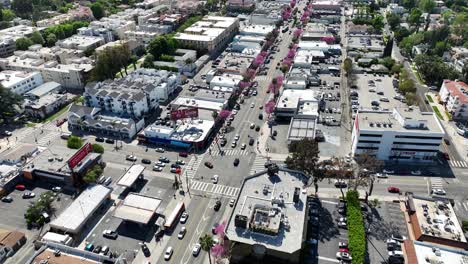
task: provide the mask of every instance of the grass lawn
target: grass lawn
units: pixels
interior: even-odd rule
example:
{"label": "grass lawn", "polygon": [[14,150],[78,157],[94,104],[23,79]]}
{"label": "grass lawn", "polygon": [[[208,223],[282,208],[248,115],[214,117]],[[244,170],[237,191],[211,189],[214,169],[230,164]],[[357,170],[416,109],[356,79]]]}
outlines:
{"label": "grass lawn", "polygon": [[421,77],[415,66],[412,64],[411,63],[410,67],[417,79],[419,83],[419,84],[424,85],[424,82]]}
{"label": "grass lawn", "polygon": [[51,121],[55,119],[59,116],[67,111],[70,105],[71,104],[68,104],[65,106],[57,112],[43,121],[42,122],[42,123],[46,123]]}
{"label": "grass lawn", "polygon": [[432,106],[432,108],[436,114],[439,118],[439,119],[444,120],[444,119],[437,106]]}
{"label": "grass lawn", "polygon": [[452,120],[452,115],[447,111],[445,111],[446,116],[447,116],[449,121]]}
{"label": "grass lawn", "polygon": [[35,124],[37,123],[30,122],[26,123],[26,126],[29,127],[34,127],[37,125]]}
{"label": "grass lawn", "polygon": [[430,95],[426,95],[426,97],[430,103],[434,103],[434,102],[431,96]]}

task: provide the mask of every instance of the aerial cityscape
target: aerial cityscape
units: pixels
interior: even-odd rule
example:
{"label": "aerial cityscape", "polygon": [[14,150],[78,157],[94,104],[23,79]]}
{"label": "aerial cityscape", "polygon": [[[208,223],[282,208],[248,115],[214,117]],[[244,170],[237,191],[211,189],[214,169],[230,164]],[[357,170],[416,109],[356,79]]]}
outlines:
{"label": "aerial cityscape", "polygon": [[0,264],[229,264],[468,264],[468,2],[464,0],[364,0],[108,0],[76,1],[2,0],[0,6]]}

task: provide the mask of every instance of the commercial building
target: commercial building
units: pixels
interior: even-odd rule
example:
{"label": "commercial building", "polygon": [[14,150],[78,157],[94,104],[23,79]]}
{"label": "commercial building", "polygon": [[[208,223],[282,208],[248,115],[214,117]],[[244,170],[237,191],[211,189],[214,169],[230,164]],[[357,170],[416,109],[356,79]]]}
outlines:
{"label": "commercial building", "polygon": [[68,186],[76,186],[82,183],[82,178],[89,169],[95,165],[101,163],[102,155],[98,153],[92,153],[92,148],[90,143],[86,143],[80,150],[72,150],[64,146],[51,146],[33,157],[23,168],[23,177],[28,180],[33,181],[40,181],[49,182],[53,184],[62,184]]}
{"label": "commercial building", "polygon": [[197,149],[202,149],[206,147],[212,134],[215,123],[214,121],[205,119],[180,119],[173,125],[169,126],[152,124],[144,129],[145,130],[138,135],[138,140],[143,143],[149,143],[163,145],[180,148],[188,150]]}
{"label": "commercial building", "polygon": [[[5,230],[1,230],[0,233],[0,250],[6,252],[6,256],[12,256],[17,251],[25,244],[27,239],[24,233],[14,230],[15,231]],[[1,255],[2,255],[0,252],[0,261],[2,261]]]}
{"label": "commercial building", "polygon": [[119,115],[123,117],[141,118],[148,112],[158,107],[160,102],[167,101],[177,88],[180,83],[180,74],[174,73],[163,70],[147,69],[141,68],[132,72],[123,78],[90,84],[84,89],[85,106],[98,107],[102,109]]}
{"label": "commercial building", "polygon": [[127,170],[117,182],[117,186],[120,186],[126,188],[131,188],[133,187],[135,182],[139,179],[143,179],[144,177],[143,173],[145,169],[144,165],[138,164],[134,164]]}
{"label": "commercial building", "polygon": [[136,30],[136,22],[133,20],[125,20],[118,18],[104,17],[98,21],[94,21],[90,23],[88,27],[93,29],[97,29],[102,28],[112,31],[114,39],[125,39],[125,32],[128,31]]}
{"label": "commercial building", "polygon": [[59,110],[69,102],[73,97],[66,94],[51,93],[43,96],[37,99],[33,100],[27,100],[24,106],[25,113],[30,116],[37,119],[43,119]]}
{"label": "commercial building", "polygon": [[260,259],[264,262],[279,263],[300,263],[301,257],[301,250],[306,237],[307,227],[307,208],[306,193],[302,189],[309,179],[302,173],[280,168],[278,172],[263,171],[244,179],[238,197],[228,221],[225,233],[228,240],[237,246],[232,248],[230,263],[243,263],[247,260]]}
{"label": "commercial building", "polygon": [[[220,61],[219,59],[213,62],[216,67],[216,72],[221,74],[225,73],[233,75],[241,75],[246,72],[246,71],[251,65],[255,57],[260,51],[254,55],[240,53],[228,52]],[[211,81],[215,76],[217,74],[207,74],[207,81]],[[233,42],[232,44],[233,46],[237,43]]]}
{"label": "commercial building", "polygon": [[462,228],[451,204],[447,201],[433,200],[435,199],[410,195],[406,199],[406,205],[407,213],[410,219],[409,223],[411,224],[415,240],[434,244],[438,244],[466,250],[468,249],[468,244]]}
{"label": "commercial building", "polygon": [[458,81],[444,80],[444,81],[439,92],[440,101],[443,103],[448,112],[452,115],[453,119],[458,120],[468,120],[468,85],[462,81]]}
{"label": "commercial building", "polygon": [[420,264],[433,263],[465,263],[468,258],[468,254],[465,250],[455,249],[450,247],[417,241],[405,240],[404,242],[404,246],[406,254],[406,259],[408,259],[408,263]]}
{"label": "commercial building", "polygon": [[82,27],[77,30],[77,35],[79,36],[83,36],[98,37],[104,40],[105,43],[111,42],[115,40],[112,30],[108,28],[94,27]]}
{"label": "commercial building", "polygon": [[[91,252],[53,242],[39,242],[35,242],[40,245],[40,249],[36,251],[32,258],[25,262],[27,264],[41,264],[45,263],[52,264],[93,264],[104,263],[115,264],[126,263],[120,258],[111,258],[110,256]],[[60,254],[56,254],[56,252],[60,252]]]}
{"label": "commercial building", "polygon": [[220,112],[222,110],[226,108],[228,99],[227,97],[223,102],[202,99],[197,99],[190,97],[179,97],[177,98],[171,102],[171,106],[175,109],[180,108],[197,108],[197,109]]}
{"label": "commercial building", "polygon": [[182,45],[192,46],[199,50],[206,50],[210,52],[220,51],[222,49],[231,41],[234,35],[238,32],[239,26],[239,21],[237,18],[214,16],[205,16],[202,20],[195,23],[191,26],[180,33],[177,33],[174,38],[182,43]]}
{"label": "commercial building", "polygon": [[24,143],[20,143],[15,145],[15,146],[0,153],[0,164],[17,165],[21,165],[25,162],[31,157],[32,157],[41,151],[40,150],[37,145]]}
{"label": "commercial building", "polygon": [[174,57],[173,55],[174,60],[173,62],[161,61],[154,61],[155,68],[162,67],[168,67],[172,68],[177,69],[179,73],[185,76],[189,77],[193,77],[197,72],[197,68],[195,63],[196,59],[197,52],[195,50],[181,49],[176,49]]}
{"label": "commercial building", "polygon": [[348,43],[347,48],[349,56],[354,57],[360,56],[366,58],[378,58],[382,57],[385,47],[383,40],[383,35],[353,35],[348,37]]}
{"label": "commercial building", "polygon": [[274,112],[275,118],[290,118],[295,116],[298,112],[298,107],[301,101],[308,101],[314,104],[318,105],[318,101],[320,100],[320,93],[314,90],[306,89],[286,89],[282,91],[281,95],[278,100]]}
{"label": "commercial building", "polygon": [[9,192],[9,190],[12,190],[15,185],[20,181],[19,172],[19,168],[15,165],[0,164],[0,196],[2,196]]}
{"label": "commercial building", "polygon": [[41,58],[38,58],[36,53],[27,51],[29,52],[15,52],[15,55],[5,58],[0,59],[0,68],[3,70],[11,70],[31,72],[40,72],[45,82],[53,81],[61,84],[65,88],[72,90],[79,91],[83,89],[85,80],[88,75],[94,66],[88,63],[88,61],[78,61],[68,64],[60,64],[58,61],[54,60],[47,61]]}
{"label": "commercial building", "polygon": [[42,75],[38,72],[31,72],[15,71],[8,70],[0,72],[0,82],[3,87],[10,90],[12,92],[17,94],[22,95],[35,88],[42,84],[43,84],[43,80]]}
{"label": "commercial building", "polygon": [[60,233],[65,233],[74,235],[78,235],[85,224],[102,205],[110,198],[110,194],[112,190],[102,185],[89,185],[59,216],[50,223],[50,227],[52,231],[56,231]]}
{"label": "commercial building", "polygon": [[29,47],[27,51],[23,52],[16,52],[15,54],[32,58],[41,59],[45,61],[56,61],[61,64],[75,64],[73,63],[79,64],[86,63],[91,64],[95,61],[85,56],[85,50],[71,49],[63,48],[58,46],[50,47],[42,47],[42,45],[37,44]]}
{"label": "commercial building", "polygon": [[439,148],[445,133],[443,128],[440,122],[433,112],[421,112],[417,110],[399,108],[392,111],[358,111],[354,123],[352,135],[352,154],[357,155],[365,153],[372,155],[381,160],[391,160],[413,162],[431,162],[435,160],[439,152]]}
{"label": "commercial building", "polygon": [[227,12],[233,14],[244,13],[248,13],[252,12],[255,8],[255,1],[251,0],[228,0],[227,3],[226,8]]}
{"label": "commercial building", "polygon": [[59,83],[53,82],[47,82],[35,88],[24,94],[25,97],[30,99],[33,100],[41,98],[46,95],[51,94],[57,93],[61,90],[61,86]]}
{"label": "commercial building", "polygon": [[249,22],[253,24],[260,25],[275,25],[283,19],[281,15],[284,5],[284,4],[279,2],[273,1],[262,1],[257,3],[255,9],[249,16]]}
{"label": "commercial building", "polygon": [[108,135],[116,137],[120,139],[130,139],[134,137],[138,131],[140,131],[144,126],[144,119],[138,120],[134,120],[130,118],[124,118],[110,115],[102,114],[102,109],[97,107],[88,107],[74,104],[70,106],[68,113],[68,123],[69,129],[75,131],[75,130],[98,135]]}
{"label": "commercial building", "polygon": [[1,58],[6,57],[13,55],[13,54],[16,49],[16,44],[15,40],[11,37],[6,36],[4,37],[0,37],[0,56]]}
{"label": "commercial building", "polygon": [[114,217],[119,218],[125,221],[131,222],[143,225],[147,225],[155,215],[157,210],[161,204],[162,200],[158,198],[143,195],[136,193],[129,193],[126,197],[122,203],[117,207],[114,213]]}
{"label": "commercial building", "polygon": [[312,10],[316,10],[333,11],[338,13],[341,12],[342,1],[328,0],[314,0],[316,1],[312,1]]}
{"label": "commercial building", "polygon": [[260,36],[265,37],[275,29],[275,26],[271,25],[262,25],[250,24],[250,25],[243,27],[239,32],[240,35],[247,36]]}

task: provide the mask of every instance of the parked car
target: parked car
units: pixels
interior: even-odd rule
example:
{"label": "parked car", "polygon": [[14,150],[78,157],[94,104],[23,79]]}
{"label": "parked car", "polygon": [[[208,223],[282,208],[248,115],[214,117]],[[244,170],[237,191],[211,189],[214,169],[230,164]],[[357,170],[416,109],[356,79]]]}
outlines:
{"label": "parked car", "polygon": [[110,230],[104,230],[103,233],[103,237],[110,239],[116,239],[118,237],[118,233],[116,231]]}
{"label": "parked car", "polygon": [[177,160],[175,164],[180,165],[185,165],[185,161],[181,160]]}
{"label": "parked car", "polygon": [[93,253],[99,254],[101,252],[102,246],[98,246],[94,248]]}
{"label": "parked car", "polygon": [[421,175],[422,174],[420,170],[414,170],[416,171],[411,171],[411,174],[417,176]]}
{"label": "parked car", "polygon": [[446,194],[445,190],[438,188],[434,189],[432,189],[432,193],[438,195],[446,195]]}
{"label": "parked car", "polygon": [[379,178],[388,178],[388,175],[385,173],[377,173],[373,175],[376,177]]}
{"label": "parked car", "polygon": [[235,199],[230,199],[229,204],[230,207],[233,207],[235,203]]}
{"label": "parked car", "polygon": [[156,148],[155,151],[160,153],[164,153],[166,151],[162,148]]}
{"label": "parked car", "polygon": [[108,138],[104,141],[109,144],[114,144],[115,142],[115,140],[113,139]]}
{"label": "parked car", "polygon": [[145,257],[149,257],[151,254],[149,250],[149,249],[145,243],[142,243],[141,246],[142,251]]}
{"label": "parked car", "polygon": [[393,174],[396,172],[394,170],[386,169],[385,168],[382,172],[386,174]]}
{"label": "parked car", "polygon": [[160,157],[158,160],[161,162],[166,163],[170,163],[170,160],[166,157]]}
{"label": "parked car", "polygon": [[400,193],[400,189],[396,187],[391,186],[387,188],[388,192],[393,193]]}
{"label": "parked car", "polygon": [[23,194],[22,197],[23,199],[27,199],[34,198],[36,196],[35,193],[31,192],[27,192]]}
{"label": "parked car", "polygon": [[56,186],[52,188],[53,193],[54,192],[58,192],[57,193],[62,191],[62,188],[58,186]]}
{"label": "parked car", "polygon": [[346,252],[337,252],[336,254],[336,258],[340,260],[343,260],[348,261],[352,260],[352,258],[350,254]]}
{"label": "parked car", "polygon": [[159,172],[163,171],[163,167],[156,165],[153,167],[153,171],[155,171]]}
{"label": "parked car", "polygon": [[16,190],[23,191],[27,188],[24,187],[26,186],[22,184],[17,184],[15,187]]}
{"label": "parked car", "polygon": [[2,197],[1,201],[7,203],[11,203],[13,200],[13,198],[9,196],[4,196],[6,197]]}
{"label": "parked car", "polygon": [[339,248],[348,248],[348,242],[346,241],[340,241],[339,244]]}
{"label": "parked car", "polygon": [[397,242],[402,242],[407,239],[405,238],[407,237],[400,235],[402,234],[394,233],[391,238],[394,240],[399,241]]}
{"label": "parked car", "polygon": [[109,177],[107,177],[103,184],[107,186],[110,185],[111,181],[112,183],[112,179],[109,175]]}
{"label": "parked car", "polygon": [[85,251],[90,251],[91,253],[94,249],[94,244],[92,243],[88,243],[85,247]]}
{"label": "parked car", "polygon": [[336,188],[346,188],[347,186],[346,182],[343,180],[336,180],[334,184]]}
{"label": "parked car", "polygon": [[147,159],[143,159],[140,161],[144,164],[151,164],[152,163],[151,160]]}
{"label": "parked car", "polygon": [[100,137],[96,137],[95,140],[97,142],[103,142],[106,140],[104,138]]}
{"label": "parked car", "polygon": [[250,138],[249,140],[249,144],[251,147],[254,143],[256,141],[252,138]]}

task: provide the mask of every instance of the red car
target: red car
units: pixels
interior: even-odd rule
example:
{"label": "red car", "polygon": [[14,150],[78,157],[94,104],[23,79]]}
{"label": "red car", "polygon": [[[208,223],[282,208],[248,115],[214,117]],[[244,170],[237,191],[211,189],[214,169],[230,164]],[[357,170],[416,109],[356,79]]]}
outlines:
{"label": "red car", "polygon": [[400,189],[396,187],[388,187],[388,192],[393,193],[400,193]]}
{"label": "red car", "polygon": [[186,152],[181,152],[180,151],[179,156],[184,157],[188,157],[188,153]]}
{"label": "red car", "polygon": [[450,157],[448,153],[442,153],[443,158],[446,160],[450,160]]}
{"label": "red car", "polygon": [[21,184],[17,184],[15,187],[16,190],[24,191],[25,189],[25,185]]}
{"label": "red car", "polygon": [[344,252],[349,253],[349,249],[347,248],[341,248],[340,247],[339,252]]}

